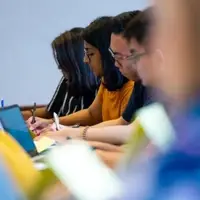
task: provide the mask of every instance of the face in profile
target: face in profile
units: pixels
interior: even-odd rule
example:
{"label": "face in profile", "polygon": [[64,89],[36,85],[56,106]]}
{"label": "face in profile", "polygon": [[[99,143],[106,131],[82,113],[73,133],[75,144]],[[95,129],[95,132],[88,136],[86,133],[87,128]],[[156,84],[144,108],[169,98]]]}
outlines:
{"label": "face in profile", "polygon": [[85,51],[84,58],[84,62],[89,65],[91,69],[97,77],[102,77],[103,75],[102,62],[100,53],[98,49],[85,41],[84,42],[84,53]]}
{"label": "face in profile", "polygon": [[110,51],[112,55],[115,60],[115,66],[118,67],[121,73],[130,80],[132,80],[136,81],[138,78],[137,72],[135,68],[132,64],[132,62],[128,59],[132,54],[130,53],[128,45],[126,40],[122,35],[116,34],[112,34],[111,37]]}
{"label": "face in profile", "polygon": [[130,52],[131,51],[133,55],[132,60],[133,65],[136,66],[137,72],[144,86],[154,86],[154,80],[155,76],[153,66],[152,54],[148,53],[143,45],[139,44],[135,38],[134,39],[133,37],[129,43]]}

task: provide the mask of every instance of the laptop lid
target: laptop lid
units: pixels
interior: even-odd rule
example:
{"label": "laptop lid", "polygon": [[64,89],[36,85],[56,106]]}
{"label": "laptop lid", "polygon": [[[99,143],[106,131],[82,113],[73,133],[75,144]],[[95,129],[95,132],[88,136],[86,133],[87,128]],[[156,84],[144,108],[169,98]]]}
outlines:
{"label": "laptop lid", "polygon": [[0,131],[3,130],[4,132],[4,130],[3,126],[0,119]]}
{"label": "laptop lid", "polygon": [[13,138],[18,141],[18,142],[25,150],[30,156],[34,156],[37,155],[37,150],[30,133],[25,121],[24,120],[19,107],[18,105],[14,105],[0,109],[0,119],[1,125],[2,125],[4,130],[10,134]]}

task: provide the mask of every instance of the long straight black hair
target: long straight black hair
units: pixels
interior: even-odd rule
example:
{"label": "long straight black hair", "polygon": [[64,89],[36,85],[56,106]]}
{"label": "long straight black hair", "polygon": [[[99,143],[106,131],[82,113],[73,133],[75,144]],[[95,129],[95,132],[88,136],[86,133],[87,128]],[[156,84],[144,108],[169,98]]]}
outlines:
{"label": "long straight black hair", "polygon": [[54,57],[57,63],[59,69],[61,69],[63,73],[67,80],[68,88],[71,94],[75,96],[86,94],[86,93],[95,91],[98,87],[99,83],[97,78],[96,77],[93,73],[88,65],[84,63],[83,59],[84,57],[84,42],[81,36],[81,34],[84,29],[85,28],[81,28],[77,27],[63,33],[53,40],[55,41],[52,42],[52,46]]}
{"label": "long straight black hair", "polygon": [[83,30],[83,35],[82,33],[83,38],[85,41],[98,49],[101,55],[101,56],[103,71],[104,84],[106,88],[110,91],[115,91],[118,89],[122,88],[124,84],[128,81],[128,79],[124,77],[115,65],[115,62],[111,55],[109,51],[111,35],[112,31],[112,27],[111,25],[112,21],[112,17],[105,16],[96,19],[88,26]]}

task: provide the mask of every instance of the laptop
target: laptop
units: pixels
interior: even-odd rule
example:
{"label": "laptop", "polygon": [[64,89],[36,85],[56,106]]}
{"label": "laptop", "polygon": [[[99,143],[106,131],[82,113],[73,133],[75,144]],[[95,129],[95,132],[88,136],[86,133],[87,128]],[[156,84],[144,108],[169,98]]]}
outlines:
{"label": "laptop", "polygon": [[38,154],[36,147],[33,140],[26,123],[21,113],[20,109],[18,105],[13,105],[8,107],[2,108],[0,110],[0,129],[3,129],[13,137],[25,150],[31,157],[37,156]]}

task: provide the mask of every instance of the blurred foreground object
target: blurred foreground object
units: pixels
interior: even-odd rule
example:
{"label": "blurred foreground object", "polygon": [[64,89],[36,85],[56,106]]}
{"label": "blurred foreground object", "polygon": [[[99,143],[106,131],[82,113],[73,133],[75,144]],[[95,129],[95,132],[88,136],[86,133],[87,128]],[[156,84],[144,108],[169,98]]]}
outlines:
{"label": "blurred foreground object", "polygon": [[39,199],[43,191],[49,186],[53,183],[54,183],[58,180],[50,169],[46,169],[42,171],[38,171],[35,167],[33,162],[29,156],[19,144],[8,134],[2,131],[0,131],[0,154],[2,158],[3,158],[8,169],[10,173],[10,174],[18,187],[23,193],[25,197],[29,200],[32,200]]}
{"label": "blurred foreground object", "polygon": [[25,198],[23,198],[23,195],[20,190],[16,184],[16,183],[12,178],[9,172],[10,171],[5,168],[8,166],[4,165],[6,163],[4,163],[2,158],[0,158],[0,175],[1,179],[0,184],[0,189],[1,199],[4,200],[25,200]]}
{"label": "blurred foreground object", "polygon": [[165,60],[165,65],[163,69],[161,88],[172,100],[174,125],[176,133],[178,137],[172,148],[165,155],[161,155],[149,162],[146,160],[136,164],[132,162],[132,166],[123,175],[126,192],[120,199],[127,200],[135,199],[140,200],[195,200],[200,199],[200,164],[198,151],[200,153],[199,136],[199,132],[200,112],[199,94],[200,88],[200,55],[200,31],[199,27],[200,21],[200,1],[192,0],[156,0],[156,16],[157,28],[153,30],[152,45],[155,45],[162,49]]}
{"label": "blurred foreground object", "polygon": [[153,39],[154,44],[162,50],[164,55],[165,61],[165,65],[163,71],[162,83],[160,83],[165,93],[169,95],[173,100],[174,108],[182,106],[190,106],[195,95],[199,95],[200,85],[200,66],[199,68],[200,60],[200,31],[199,27],[200,19],[200,14],[199,10],[200,6],[200,1],[194,0],[186,1],[188,0],[155,0],[156,4],[155,14],[156,18],[157,27],[154,32]]}
{"label": "blurred foreground object", "polygon": [[136,160],[142,155],[143,155],[148,158],[155,155],[153,151],[151,156],[150,153],[150,146],[156,148],[158,152],[163,153],[164,153],[169,150],[172,145],[175,141],[175,132],[168,116],[164,108],[164,106],[158,103],[155,103],[148,106],[146,106],[140,109],[139,110],[136,114],[136,127],[137,127],[133,132],[130,138],[130,140],[127,146],[127,153],[125,157],[127,159],[124,159],[126,163],[132,161],[130,160],[136,159]]}
{"label": "blurred foreground object", "polygon": [[92,200],[97,199],[104,200],[108,200],[112,198],[117,197],[121,194],[121,184],[119,180],[112,170],[105,166],[97,156],[96,154],[86,142],[83,141],[69,140],[66,145],[53,149],[49,154],[47,158],[47,162],[54,172],[60,179],[63,184],[67,186],[71,193],[75,196],[77,200]]}
{"label": "blurred foreground object", "polygon": [[11,136],[6,133],[2,131],[0,131],[0,153],[3,158],[16,182],[19,186],[22,191],[29,193],[33,188],[35,183],[37,183],[41,177],[40,173],[35,169],[33,164],[30,158],[23,149]]}

